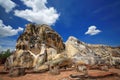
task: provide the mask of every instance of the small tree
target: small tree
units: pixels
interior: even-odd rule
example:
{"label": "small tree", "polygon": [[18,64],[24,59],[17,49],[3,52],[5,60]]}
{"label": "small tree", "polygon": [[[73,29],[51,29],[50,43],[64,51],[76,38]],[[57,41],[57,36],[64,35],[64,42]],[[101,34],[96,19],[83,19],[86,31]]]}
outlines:
{"label": "small tree", "polygon": [[7,51],[2,51],[0,54],[0,64],[4,64],[8,56],[9,57],[11,54],[10,49],[5,50]]}

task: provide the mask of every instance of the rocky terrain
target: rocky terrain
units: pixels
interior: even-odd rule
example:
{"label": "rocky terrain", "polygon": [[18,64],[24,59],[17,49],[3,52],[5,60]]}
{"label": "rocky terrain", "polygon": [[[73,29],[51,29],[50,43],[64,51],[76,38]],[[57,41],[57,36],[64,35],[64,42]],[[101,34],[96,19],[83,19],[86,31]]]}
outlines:
{"label": "rocky terrain", "polygon": [[[2,72],[3,70],[3,66],[0,66],[0,80],[119,80],[120,78],[119,74],[120,75],[120,70],[118,69],[109,69],[109,71],[108,72],[99,70],[88,70],[89,77],[90,76],[92,77],[90,78],[80,78],[80,74],[81,75],[83,74],[80,72],[76,72],[75,70],[69,69],[65,71],[63,70],[62,69],[60,75],[52,75],[48,72],[40,73],[27,72],[26,70],[26,75],[19,77],[9,77],[7,72]],[[72,78],[71,75],[77,76],[79,77],[76,77]],[[113,74],[117,74],[119,75],[111,75]],[[106,77],[103,77],[104,76]]]}
{"label": "rocky terrain", "polygon": [[[4,69],[3,72],[8,73],[8,76],[13,77],[21,76],[25,75],[27,73],[37,73],[40,75],[41,72],[45,72],[43,73],[44,75],[47,71],[52,75],[61,75],[61,70],[64,69],[67,71],[68,69],[72,69],[72,71],[69,71],[69,72],[66,77],[70,76],[72,73],[72,77],[74,77],[77,75],[74,76],[74,73],[78,73],[77,74],[80,79],[81,75],[80,76],[81,72],[83,74],[82,77],[90,76],[95,77],[96,77],[96,76],[94,75],[99,73],[99,71],[92,76],[92,74],[90,70],[98,70],[103,71],[105,75],[97,75],[97,78],[98,77],[103,76],[113,75],[115,73],[111,73],[109,70],[112,68],[119,70],[119,68],[120,70],[120,47],[113,47],[105,45],[98,45],[88,44],[79,40],[76,38],[72,36],[71,35],[65,43],[64,43],[61,36],[49,26],[44,24],[42,25],[32,24],[28,24],[25,29],[23,33],[18,37],[16,44],[16,51],[9,57],[7,59],[4,65]],[[77,80],[75,79],[66,79],[69,80]],[[64,79],[63,75],[60,77]],[[52,80],[58,80],[58,78],[54,79]],[[64,74],[68,72],[64,72],[62,73]],[[117,76],[119,71],[115,74],[117,74]],[[49,78],[48,72],[47,75]],[[45,80],[49,80],[47,79],[42,79]],[[13,79],[16,80],[16,79],[17,78]],[[119,78],[118,76],[117,79]]]}
{"label": "rocky terrain", "polygon": [[66,52],[68,56],[76,60],[82,61],[86,63],[87,64],[95,65],[96,64],[102,64],[115,65],[120,63],[120,48],[118,47],[113,47],[105,45],[101,45],[89,44],[83,42],[72,36],[70,36],[66,42],[65,44],[66,46],[66,51],[68,52]]}

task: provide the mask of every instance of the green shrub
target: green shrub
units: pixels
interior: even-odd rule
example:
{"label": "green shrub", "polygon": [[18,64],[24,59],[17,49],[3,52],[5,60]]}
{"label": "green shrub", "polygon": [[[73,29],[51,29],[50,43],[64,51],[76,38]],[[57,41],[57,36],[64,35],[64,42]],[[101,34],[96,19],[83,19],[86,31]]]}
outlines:
{"label": "green shrub", "polygon": [[6,62],[7,56],[8,58],[11,54],[10,49],[9,49],[5,51],[2,51],[0,54],[0,64],[4,64],[5,60]]}

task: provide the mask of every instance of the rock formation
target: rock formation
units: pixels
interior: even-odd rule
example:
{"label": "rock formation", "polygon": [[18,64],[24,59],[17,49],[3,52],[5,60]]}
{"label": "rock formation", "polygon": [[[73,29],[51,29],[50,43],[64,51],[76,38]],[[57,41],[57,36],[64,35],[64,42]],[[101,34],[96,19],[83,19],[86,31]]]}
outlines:
{"label": "rock formation", "polygon": [[59,53],[65,49],[65,47],[62,40],[61,36],[56,32],[53,30],[52,29],[52,28],[47,25],[43,24],[44,25],[40,25],[28,24],[26,27],[25,31],[20,36],[17,40],[16,46],[16,50],[21,50],[19,49],[25,50],[29,50],[33,52],[34,54],[38,54],[40,52],[41,48],[41,44],[43,43],[45,44],[47,48],[52,48],[57,50],[57,53]]}
{"label": "rock formation", "polygon": [[[84,71],[85,69],[85,75],[87,71],[86,66],[87,65],[105,64],[108,65],[119,65],[118,68],[120,68],[120,47],[114,47],[103,45],[94,45],[85,43],[72,36],[68,38],[68,39],[65,44],[63,43],[62,38],[61,36],[50,27],[48,25],[42,24],[44,25],[28,24],[25,29],[23,33],[18,37],[16,45],[16,50],[14,54],[7,58],[5,65],[5,69],[10,71],[10,75],[14,77],[14,73],[16,76],[23,75],[21,72],[25,73],[25,70],[23,70],[27,68],[34,70],[32,71],[41,72],[49,70],[50,70],[50,73],[55,74],[59,74],[59,68],[76,66],[79,71],[83,70]],[[106,70],[106,67],[102,66],[101,69]]]}
{"label": "rock formation", "polygon": [[117,63],[119,63],[120,65],[120,56],[119,58],[120,54],[120,48],[118,47],[114,48],[116,47],[114,47],[103,45],[98,45],[88,44],[78,40],[78,39],[72,36],[70,37],[69,37],[65,44],[66,44],[66,52],[68,56],[68,57],[73,58],[74,61],[81,61],[87,64],[92,64],[90,65],[99,64],[106,64],[113,65]]}
{"label": "rock formation", "polygon": [[23,33],[18,37],[16,45],[16,50],[14,54],[7,58],[7,60],[5,64],[5,69],[10,69],[11,67],[15,67],[30,68],[34,68],[34,71],[37,71],[42,68],[41,65],[48,61],[53,60],[53,57],[54,59],[56,55],[64,51],[65,50],[65,46],[60,35],[56,32],[50,27],[48,25],[42,24],[44,25],[28,24],[25,29]]}

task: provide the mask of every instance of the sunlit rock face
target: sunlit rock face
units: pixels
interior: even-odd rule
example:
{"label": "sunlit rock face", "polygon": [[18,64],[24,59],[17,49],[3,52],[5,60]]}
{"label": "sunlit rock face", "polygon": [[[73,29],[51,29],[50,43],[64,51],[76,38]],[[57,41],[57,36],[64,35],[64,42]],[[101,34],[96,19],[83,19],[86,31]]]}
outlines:
{"label": "sunlit rock face", "polygon": [[5,65],[5,69],[8,70],[13,67],[31,68],[35,71],[39,71],[42,70],[44,71],[49,69],[50,64],[53,64],[53,66],[57,64],[62,63],[59,65],[65,66],[69,65],[69,62],[73,64],[86,64],[94,65],[99,64],[106,64],[113,65],[117,64],[120,65],[120,47],[113,47],[104,45],[100,45],[88,44],[83,42],[79,40],[73,36],[70,36],[66,42],[65,41],[65,45],[62,40],[62,37],[49,26],[44,24],[43,25],[31,24],[27,24],[25,29],[23,33],[18,37],[16,44],[16,50],[14,54],[7,58]]}
{"label": "sunlit rock face", "polygon": [[16,51],[12,56],[8,58],[5,64],[5,67],[6,69],[10,67],[21,67],[30,68],[34,68],[34,70],[37,70],[39,67],[40,66],[46,62],[52,60],[55,56],[56,55],[64,51],[65,49],[65,45],[62,40],[62,37],[49,26],[44,24],[43,25],[31,24],[27,24],[25,29],[23,33],[18,37],[16,44]]}
{"label": "sunlit rock face", "polygon": [[28,24],[26,27],[25,32],[24,30],[23,34],[20,35],[17,41],[16,46],[16,50],[21,50],[19,49],[25,50],[29,50],[33,52],[34,54],[38,54],[40,52],[41,48],[41,44],[44,43],[45,43],[46,47],[49,48],[53,48],[57,50],[57,53],[59,53],[65,49],[65,47],[62,40],[61,36],[56,32],[49,26],[44,24],[42,25]]}
{"label": "sunlit rock face", "polygon": [[70,36],[66,42],[65,44],[66,46],[66,51],[67,55],[77,61],[83,61],[87,64],[101,64],[99,63],[112,64],[110,65],[116,64],[116,62],[120,61],[120,56],[119,58],[120,54],[120,48],[118,47],[114,47],[103,45],[88,44],[78,40],[78,39],[72,36]]}

